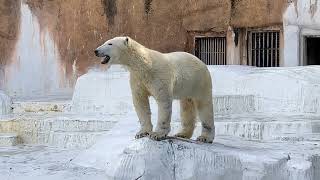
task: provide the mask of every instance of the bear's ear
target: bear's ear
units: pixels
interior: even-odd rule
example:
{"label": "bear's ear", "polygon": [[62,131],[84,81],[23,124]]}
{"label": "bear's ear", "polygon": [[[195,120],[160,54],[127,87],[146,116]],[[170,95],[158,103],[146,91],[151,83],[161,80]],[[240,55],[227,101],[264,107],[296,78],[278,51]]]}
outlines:
{"label": "bear's ear", "polygon": [[125,44],[127,47],[129,44],[129,37],[125,37],[124,45]]}

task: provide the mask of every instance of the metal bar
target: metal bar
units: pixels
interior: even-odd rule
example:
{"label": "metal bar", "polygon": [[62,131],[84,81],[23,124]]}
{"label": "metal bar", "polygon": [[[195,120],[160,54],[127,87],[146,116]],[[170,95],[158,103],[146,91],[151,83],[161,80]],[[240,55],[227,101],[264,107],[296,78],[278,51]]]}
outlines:
{"label": "metal bar", "polygon": [[211,39],[207,38],[207,44],[208,48],[207,46],[208,52],[207,57],[208,57],[207,61],[210,66],[210,40]]}
{"label": "metal bar", "polygon": [[218,63],[218,38],[215,38],[215,63],[213,64],[217,65]]}
{"label": "metal bar", "polygon": [[258,39],[257,34],[256,32],[255,34],[255,39],[254,37],[255,47],[255,55],[253,63],[254,63],[254,66],[257,66],[256,62],[258,55],[258,53],[257,48],[258,44],[257,37]]}
{"label": "metal bar", "polygon": [[265,65],[265,33],[262,33],[262,67],[266,66]]}
{"label": "metal bar", "polygon": [[220,43],[219,45],[220,41],[219,43],[219,38],[217,38],[217,55],[216,64],[219,65],[220,57]]}
{"label": "metal bar", "polygon": [[197,39],[198,45],[198,56],[201,61],[201,43],[200,39]]}
{"label": "metal bar", "polygon": [[257,33],[257,52],[258,56],[257,57],[256,66],[259,66],[259,63],[258,65],[260,58],[260,51],[259,53],[260,49],[259,51],[260,45],[260,35],[261,34]]}
{"label": "metal bar", "polygon": [[214,45],[214,38],[211,38],[211,65],[214,65],[214,50],[215,52]]}
{"label": "metal bar", "polygon": [[224,65],[225,64],[224,59],[224,51],[225,53],[224,44],[224,40],[225,39],[221,38],[221,44],[222,48],[221,57],[221,65]]}
{"label": "metal bar", "polygon": [[214,65],[214,59],[215,51],[214,42],[214,38],[212,38],[211,41],[212,50],[211,61],[211,65]]}
{"label": "metal bar", "polygon": [[200,39],[201,43],[201,59],[205,64],[204,57],[203,59],[204,51],[203,53],[204,49],[203,39],[202,38]]}
{"label": "metal bar", "polygon": [[215,65],[218,65],[218,57],[219,53],[218,55],[219,51],[218,40],[218,38],[216,38],[216,54]]}
{"label": "metal bar", "polygon": [[207,64],[210,64],[209,59],[209,38],[205,38],[207,39]]}
{"label": "metal bar", "polygon": [[203,39],[199,38],[199,47],[200,45],[199,50],[199,56],[200,60],[202,60],[203,62],[202,55],[202,40]]}
{"label": "metal bar", "polygon": [[209,59],[209,40],[210,39],[206,38],[207,52],[207,64],[210,64]]}
{"label": "metal bar", "polygon": [[265,44],[267,44],[266,49],[267,53],[266,54],[266,58],[267,64],[266,64],[268,68],[269,66],[269,32],[266,32],[266,39],[267,43]]}
{"label": "metal bar", "polygon": [[221,65],[221,38],[219,38],[219,60],[218,64]]}
{"label": "metal bar", "polygon": [[220,48],[219,61],[219,65],[220,65],[224,64],[222,62],[222,40],[223,39],[219,38],[219,44],[220,42],[219,46]]}
{"label": "metal bar", "polygon": [[218,46],[217,53],[218,51],[217,55],[218,55],[217,61],[217,65],[220,65],[220,50],[221,52],[220,47],[220,38],[217,38],[217,46],[218,44],[217,48]]}
{"label": "metal bar", "polygon": [[255,55],[253,61],[252,59],[253,66],[256,66],[256,61],[258,53],[257,50],[257,35],[258,34],[254,33],[254,37],[253,41],[255,44],[255,49],[254,47]]}
{"label": "metal bar", "polygon": [[219,65],[223,65],[223,39],[222,38],[218,38],[220,39],[220,60]]}
{"label": "metal bar", "polygon": [[213,43],[212,45],[213,41],[212,40],[214,39],[210,38],[210,65],[212,65],[212,61],[213,55],[212,57],[213,49]]}
{"label": "metal bar", "polygon": [[216,42],[217,38],[214,38],[213,41],[213,64],[216,65],[216,59],[217,51],[217,47]]}
{"label": "metal bar", "polygon": [[248,64],[251,66],[252,66],[254,65],[253,60],[254,62],[255,52],[255,40],[254,42],[255,38],[255,34],[251,32],[249,36],[249,44],[250,42],[249,47],[251,49],[249,49],[251,53],[250,55]]}
{"label": "metal bar", "polygon": [[279,47],[278,38],[279,34],[280,33],[276,32],[276,61],[277,59],[276,63],[277,62],[276,66],[278,67],[279,65],[279,57],[278,59],[279,52],[278,54]]}
{"label": "metal bar", "polygon": [[274,50],[273,51],[274,43],[274,35],[273,37],[274,33],[272,31],[271,36],[271,67],[275,66],[274,65],[274,60],[273,56]]}
{"label": "metal bar", "polygon": [[198,57],[201,61],[201,42],[199,38],[197,39],[198,47]]}
{"label": "metal bar", "polygon": [[262,62],[263,58],[263,47],[262,49],[263,45],[262,42],[263,40],[262,39],[263,35],[260,31],[259,36],[259,44],[260,42],[259,51],[259,67],[262,67],[263,66]]}
{"label": "metal bar", "polygon": [[205,38],[201,39],[203,40],[203,59],[204,63],[208,64],[207,63],[206,54],[207,53],[206,46],[206,39]]}
{"label": "metal bar", "polygon": [[206,40],[207,39],[203,38],[204,52],[204,57],[203,57],[205,64],[207,64],[206,59]]}
{"label": "metal bar", "polygon": [[226,39],[222,38],[222,52],[223,50],[222,55],[222,65],[225,65],[226,64],[225,59],[225,51],[226,53],[225,48],[225,40]]}
{"label": "metal bar", "polygon": [[220,65],[220,54],[221,50],[220,43],[220,38],[217,38],[218,46],[218,52],[217,65]]}
{"label": "metal bar", "polygon": [[211,66],[211,51],[212,53],[211,46],[211,38],[208,38],[208,62]]}
{"label": "metal bar", "polygon": [[260,31],[259,36],[259,41],[260,39],[259,44],[260,42],[259,51],[259,67],[262,67],[263,66],[262,62],[263,58],[263,47],[262,49],[263,45],[263,41],[262,43],[263,40],[262,39],[263,35]]}
{"label": "metal bar", "polygon": [[210,63],[210,52],[211,54],[210,45],[210,37],[209,39],[208,37],[207,42],[208,48],[207,46],[208,50],[208,61],[207,59],[209,65]]}
{"label": "metal bar", "polygon": [[205,59],[207,65],[208,63],[208,49],[207,38],[204,39],[205,43]]}

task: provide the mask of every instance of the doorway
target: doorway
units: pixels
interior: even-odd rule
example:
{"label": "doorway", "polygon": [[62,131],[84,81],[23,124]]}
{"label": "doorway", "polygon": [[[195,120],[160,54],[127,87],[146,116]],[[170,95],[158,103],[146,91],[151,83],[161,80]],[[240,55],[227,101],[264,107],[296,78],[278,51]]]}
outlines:
{"label": "doorway", "polygon": [[320,65],[320,37],[306,37],[306,42],[305,40],[306,45],[305,50],[306,54],[305,55],[306,61],[306,65]]}

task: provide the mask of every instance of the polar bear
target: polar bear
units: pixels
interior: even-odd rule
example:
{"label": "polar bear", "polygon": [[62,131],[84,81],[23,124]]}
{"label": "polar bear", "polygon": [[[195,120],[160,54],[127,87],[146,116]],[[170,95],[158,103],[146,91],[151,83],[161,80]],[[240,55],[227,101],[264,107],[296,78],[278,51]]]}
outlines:
{"label": "polar bear", "polygon": [[[196,117],[197,113],[202,125],[202,130],[201,134],[196,140],[207,143],[212,143],[215,132],[213,113],[212,84],[211,77],[206,65],[196,57],[188,53],[184,52],[161,53],[157,51],[149,49],[145,47],[129,37],[116,37],[107,41],[95,50],[96,56],[103,57],[102,64],[118,64],[126,66],[130,73],[130,84],[132,92],[133,102],[141,127],[140,131],[136,134],[136,138],[140,138],[148,136],[152,139],[157,140],[165,139],[170,131],[170,125],[172,109],[172,101],[179,98],[181,109],[181,121],[182,129],[174,136],[184,138],[191,138],[195,127]],[[154,131],[151,121],[151,113],[149,103],[149,96],[153,96],[157,103],[158,107],[158,119],[156,127]]]}

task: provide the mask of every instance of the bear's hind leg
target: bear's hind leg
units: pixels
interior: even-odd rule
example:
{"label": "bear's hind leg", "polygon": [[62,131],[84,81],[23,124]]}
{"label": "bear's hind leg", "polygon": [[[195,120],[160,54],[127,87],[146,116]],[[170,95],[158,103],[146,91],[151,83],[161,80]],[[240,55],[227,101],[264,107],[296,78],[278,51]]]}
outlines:
{"label": "bear's hind leg", "polygon": [[188,139],[191,138],[195,127],[196,113],[195,105],[192,99],[187,98],[185,99],[181,99],[180,102],[180,108],[181,126],[182,126],[180,132],[174,135],[177,137],[186,138]]}
{"label": "bear's hind leg", "polygon": [[213,112],[213,107],[212,98],[208,98],[210,99],[201,100],[197,100],[196,103],[196,105],[198,113],[202,126],[202,130],[201,135],[196,139],[199,141],[207,143],[212,143],[215,135],[215,130]]}

